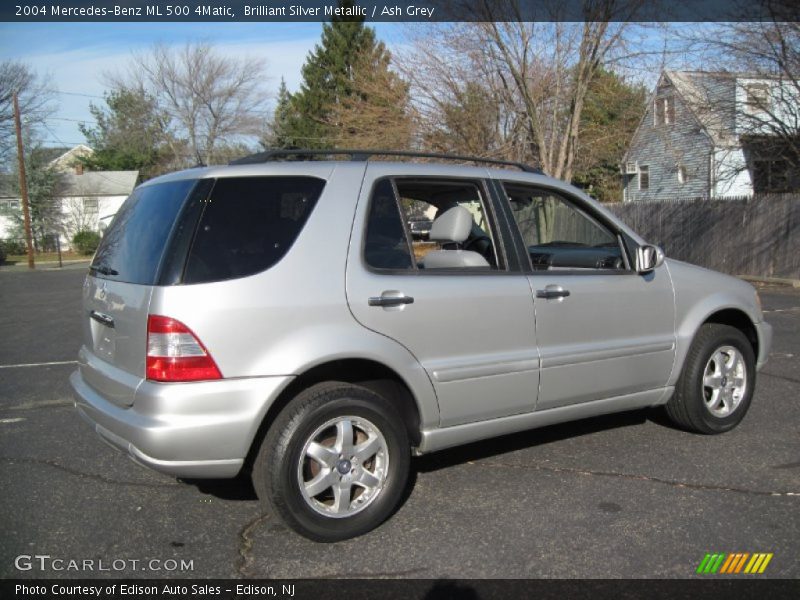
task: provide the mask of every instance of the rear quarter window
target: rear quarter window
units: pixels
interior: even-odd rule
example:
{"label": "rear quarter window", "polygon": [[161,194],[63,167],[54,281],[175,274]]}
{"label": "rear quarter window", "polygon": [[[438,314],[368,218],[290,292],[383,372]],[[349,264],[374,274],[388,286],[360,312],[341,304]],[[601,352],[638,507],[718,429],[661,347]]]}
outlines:
{"label": "rear quarter window", "polygon": [[185,200],[196,183],[196,180],[182,180],[137,188],[124,203],[105,232],[91,265],[91,272],[96,276],[134,284],[152,285],[156,283],[159,267],[173,227]]}
{"label": "rear quarter window", "polygon": [[283,258],[298,237],[324,188],[325,181],[309,177],[238,177],[218,179],[206,200],[188,257],[183,279],[186,284],[211,282],[247,276],[269,269]]}

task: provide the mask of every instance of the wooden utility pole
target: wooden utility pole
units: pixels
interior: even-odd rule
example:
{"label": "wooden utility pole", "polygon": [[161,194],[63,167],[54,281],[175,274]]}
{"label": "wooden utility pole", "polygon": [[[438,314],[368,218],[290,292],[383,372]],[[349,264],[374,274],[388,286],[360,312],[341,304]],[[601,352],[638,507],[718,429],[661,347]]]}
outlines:
{"label": "wooden utility pole", "polygon": [[23,146],[20,114],[17,94],[16,91],[13,95],[14,116],[17,142],[20,188],[24,220],[24,226],[27,249],[28,265],[29,269],[34,269],[35,267],[31,228],[30,214],[29,209],[27,184]]}

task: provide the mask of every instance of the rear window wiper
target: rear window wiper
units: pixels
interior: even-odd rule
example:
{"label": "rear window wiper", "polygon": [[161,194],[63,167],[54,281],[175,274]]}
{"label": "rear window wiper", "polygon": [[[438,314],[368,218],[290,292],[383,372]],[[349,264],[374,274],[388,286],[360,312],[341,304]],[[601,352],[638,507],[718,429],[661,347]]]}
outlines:
{"label": "rear window wiper", "polygon": [[118,271],[110,267],[103,265],[98,266],[92,265],[89,267],[90,271],[94,271],[103,275],[112,276],[118,275],[119,273]]}

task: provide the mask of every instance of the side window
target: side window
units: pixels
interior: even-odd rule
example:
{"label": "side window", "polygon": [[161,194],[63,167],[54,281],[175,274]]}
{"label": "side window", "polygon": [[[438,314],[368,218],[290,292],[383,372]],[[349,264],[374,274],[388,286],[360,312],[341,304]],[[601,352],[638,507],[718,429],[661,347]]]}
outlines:
{"label": "side window", "polygon": [[559,194],[548,190],[510,184],[504,184],[514,217],[528,251],[532,266],[536,270],[625,270],[625,262],[619,238],[604,226],[576,207]]}
{"label": "side window", "polygon": [[402,218],[396,200],[393,187],[390,180],[384,179],[379,182],[374,189],[370,202],[370,211],[366,228],[364,252],[365,262],[371,267],[379,269],[409,269],[413,266]]}
{"label": "side window", "polygon": [[[371,198],[365,238],[364,253],[366,264],[374,268],[391,269],[472,268],[496,269],[498,264],[493,234],[485,208],[483,191],[479,184],[467,181],[399,178],[394,180],[384,179],[376,184]],[[437,219],[449,211],[451,215],[437,224]],[[453,219],[453,213],[460,213],[458,219]],[[452,227],[442,226],[447,221]]]}
{"label": "side window", "polygon": [[270,268],[283,258],[300,233],[324,188],[325,181],[310,177],[237,177],[217,179],[207,200],[191,246],[183,279],[184,283],[196,283],[218,281],[251,275]]}
{"label": "side window", "polygon": [[641,165],[639,168],[639,190],[648,190],[649,188],[650,177],[649,176],[649,166],[645,165]]}

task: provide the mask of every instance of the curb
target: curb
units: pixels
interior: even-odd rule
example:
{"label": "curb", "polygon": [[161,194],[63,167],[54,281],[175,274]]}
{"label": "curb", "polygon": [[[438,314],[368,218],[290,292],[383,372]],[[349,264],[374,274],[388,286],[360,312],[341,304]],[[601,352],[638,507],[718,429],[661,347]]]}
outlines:
{"label": "curb", "polygon": [[766,283],[778,284],[790,286],[794,288],[800,288],[800,279],[767,277],[761,277],[745,275],[738,275],[739,278],[749,282]]}

